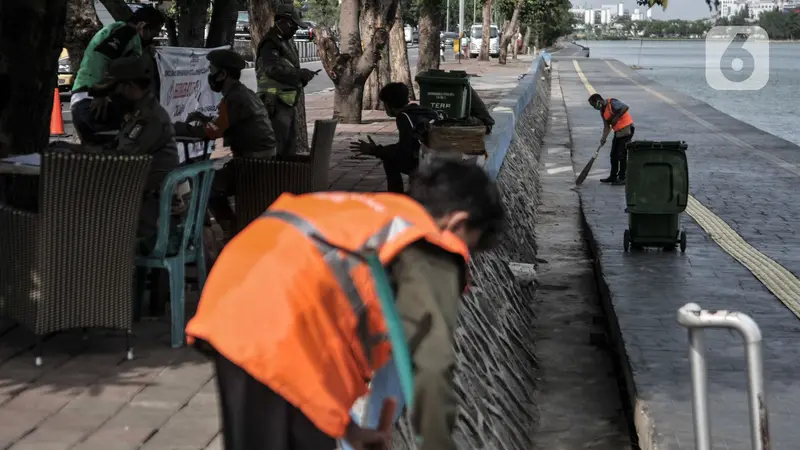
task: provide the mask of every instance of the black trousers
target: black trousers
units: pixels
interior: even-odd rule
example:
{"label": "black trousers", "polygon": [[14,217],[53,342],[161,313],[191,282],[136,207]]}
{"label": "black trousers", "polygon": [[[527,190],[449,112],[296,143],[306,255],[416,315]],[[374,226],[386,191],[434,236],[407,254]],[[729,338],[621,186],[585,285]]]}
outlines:
{"label": "black trousers", "polygon": [[410,175],[419,167],[419,157],[409,152],[404,152],[400,151],[387,154],[382,159],[383,165],[387,180],[387,191],[394,193],[405,193],[402,174]]}
{"label": "black trousers", "polygon": [[335,450],[337,441],[320,430],[300,411],[269,388],[255,379],[242,369],[215,351],[212,356],[214,358],[221,405],[222,428],[225,450]]}
{"label": "black trousers", "polygon": [[631,125],[631,134],[623,137],[614,137],[612,141],[612,145],[610,153],[610,158],[611,168],[610,177],[614,179],[625,179],[627,170],[627,144],[632,140],[635,129],[633,125]]}

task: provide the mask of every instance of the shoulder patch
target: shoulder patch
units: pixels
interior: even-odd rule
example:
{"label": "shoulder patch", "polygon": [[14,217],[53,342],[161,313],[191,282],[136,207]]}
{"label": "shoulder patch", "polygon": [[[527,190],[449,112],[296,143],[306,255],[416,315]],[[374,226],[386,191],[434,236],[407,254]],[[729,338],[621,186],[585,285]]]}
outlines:
{"label": "shoulder patch", "polygon": [[126,135],[126,137],[132,140],[136,140],[141,133],[144,127],[145,123],[142,121],[137,121],[134,125]]}

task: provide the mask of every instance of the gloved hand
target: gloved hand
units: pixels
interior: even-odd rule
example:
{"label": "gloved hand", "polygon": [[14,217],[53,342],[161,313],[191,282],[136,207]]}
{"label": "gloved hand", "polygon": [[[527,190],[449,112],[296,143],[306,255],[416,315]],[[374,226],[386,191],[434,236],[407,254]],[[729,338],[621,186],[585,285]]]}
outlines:
{"label": "gloved hand", "polygon": [[187,123],[196,122],[200,122],[204,124],[210,121],[212,119],[199,111],[194,111],[190,113],[189,113],[186,120]]}
{"label": "gloved hand", "polygon": [[301,69],[300,70],[301,76],[301,80],[305,85],[309,82],[316,76],[319,71],[313,71],[309,69],[303,68]]}

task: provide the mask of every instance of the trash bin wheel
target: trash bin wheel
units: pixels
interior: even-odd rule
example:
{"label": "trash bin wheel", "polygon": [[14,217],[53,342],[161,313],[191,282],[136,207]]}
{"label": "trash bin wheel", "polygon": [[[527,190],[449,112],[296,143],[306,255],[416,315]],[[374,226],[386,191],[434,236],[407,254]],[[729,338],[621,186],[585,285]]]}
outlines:
{"label": "trash bin wheel", "polygon": [[627,228],[624,232],[623,241],[623,247],[625,252],[629,252],[628,251],[630,247],[630,232]]}
{"label": "trash bin wheel", "polygon": [[679,242],[681,252],[685,252],[687,245],[687,241],[686,232],[681,230]]}

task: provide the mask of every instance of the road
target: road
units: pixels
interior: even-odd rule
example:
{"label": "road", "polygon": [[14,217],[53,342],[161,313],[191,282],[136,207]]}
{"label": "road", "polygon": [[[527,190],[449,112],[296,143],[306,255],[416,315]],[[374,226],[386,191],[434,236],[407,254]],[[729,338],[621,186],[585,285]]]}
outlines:
{"label": "road", "polygon": [[[305,94],[311,94],[328,90],[333,89],[334,85],[328,76],[322,71],[319,75],[312,80],[306,87]],[[65,130],[67,134],[73,134],[72,125],[71,114],[69,106],[69,97],[62,94],[62,112],[65,125]],[[241,81],[249,88],[256,91],[256,78],[254,69],[245,69],[242,73]],[[418,47],[409,47],[408,50],[409,63],[413,71],[416,66],[418,58]],[[317,61],[300,64],[303,67],[312,70],[322,70],[322,63]]]}

